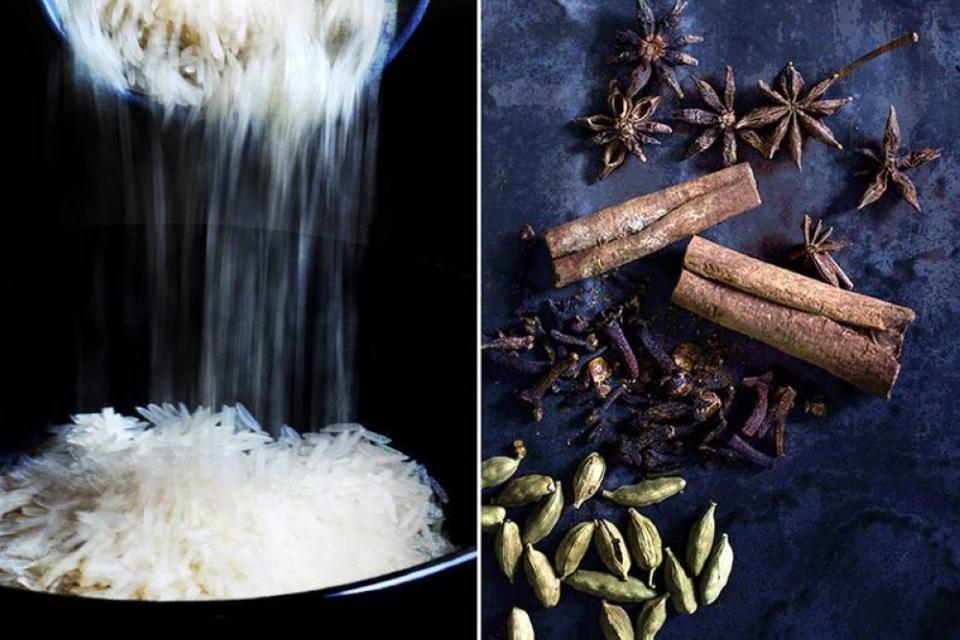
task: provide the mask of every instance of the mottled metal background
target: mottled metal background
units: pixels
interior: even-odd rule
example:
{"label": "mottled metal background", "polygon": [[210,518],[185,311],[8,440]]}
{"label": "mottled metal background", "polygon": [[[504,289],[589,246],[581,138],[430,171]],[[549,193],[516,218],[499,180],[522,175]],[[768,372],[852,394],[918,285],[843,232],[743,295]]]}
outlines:
{"label": "mottled metal background", "polygon": [[[847,150],[837,151],[808,140],[801,174],[785,156],[770,162],[741,147],[756,172],[764,205],[705,233],[708,238],[760,258],[780,262],[787,247],[797,241],[804,212],[826,217],[838,236],[856,243],[837,257],[861,292],[911,306],[919,316],[907,336],[901,377],[889,402],[865,395],[818,370],[693,317],[669,304],[685,242],[623,270],[652,281],[643,299],[658,331],[672,342],[690,334],[719,336],[731,344],[730,361],[742,363],[741,373],[760,373],[772,366],[805,390],[824,393],[832,412],[822,421],[796,412],[787,433],[788,457],[769,472],[743,468],[689,469],[686,494],[645,511],[659,524],[667,544],[682,546],[688,527],[709,499],[718,501],[718,528],[729,533],[738,556],[729,587],[716,606],[701,608],[694,617],[671,614],[662,638],[960,638],[960,343],[960,226],[960,165],[955,151],[960,123],[960,4],[952,0],[809,0],[805,1],[691,0],[683,23],[687,31],[707,38],[688,50],[702,61],[696,72],[719,85],[725,63],[737,69],[740,113],[756,103],[756,80],[770,80],[791,59],[810,83],[886,41],[913,29],[921,33],[921,43],[872,62],[839,85],[829,96],[853,95],[857,101],[827,121]],[[603,109],[605,88],[613,69],[605,65],[614,28],[635,25],[633,0],[492,0],[484,3],[482,104],[483,146],[483,329],[488,333],[514,319],[523,297],[518,227],[530,222],[538,231],[600,208],[720,168],[718,148],[690,162],[680,157],[695,133],[683,129],[650,152],[646,166],[633,159],[600,185],[594,182],[600,156],[570,120]],[[568,484],[577,463],[590,449],[574,442],[583,418],[549,407],[543,423],[534,426],[513,395],[521,383],[485,366],[483,394],[483,456],[505,452],[512,438],[524,437],[531,452],[522,469],[553,474]],[[539,608],[522,577],[511,587],[496,570],[488,538],[484,542],[484,637],[503,637],[506,615],[513,604],[530,610],[539,638],[598,638],[599,602],[566,589],[557,609]],[[865,166],[854,149],[881,136],[890,104],[897,106],[906,147],[944,146],[944,158],[912,172],[925,211],[918,214],[891,195],[861,213],[854,209],[867,182],[853,174]],[[527,283],[539,298],[596,290],[598,283],[585,283],[552,293],[549,268],[542,248],[533,261]],[[553,536],[540,545],[551,555],[560,536],[574,521],[611,510],[595,499],[577,513],[567,511]],[[622,468],[607,481],[611,486],[634,476]],[[699,104],[687,78],[685,107]],[[678,105],[665,92],[664,119]],[[658,15],[669,7],[665,0],[654,2]]]}

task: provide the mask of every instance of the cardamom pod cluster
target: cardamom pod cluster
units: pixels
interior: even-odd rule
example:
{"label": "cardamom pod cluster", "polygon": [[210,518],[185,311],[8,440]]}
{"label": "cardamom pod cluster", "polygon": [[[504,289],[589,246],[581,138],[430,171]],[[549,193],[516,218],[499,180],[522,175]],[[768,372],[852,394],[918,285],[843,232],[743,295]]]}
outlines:
{"label": "cardamom pod cluster", "polygon": [[[511,584],[522,563],[531,592],[545,609],[559,605],[562,585],[601,600],[599,626],[605,640],[653,640],[667,620],[667,601],[679,614],[694,614],[700,605],[714,604],[729,581],[735,555],[725,532],[716,543],[715,502],[711,502],[690,529],[682,562],[670,547],[665,547],[655,523],[637,509],[659,503],[684,491],[686,484],[681,477],[659,477],[601,492],[604,497],[627,508],[625,536],[616,522],[598,517],[573,524],[559,540],[552,563],[536,546],[551,536],[564,512],[564,492],[561,483],[548,475],[535,474],[513,477],[525,453],[522,443],[515,443],[516,457],[499,456],[483,461],[482,487],[505,486],[481,509],[482,530],[494,534],[493,549],[497,565]],[[592,453],[579,464],[572,480],[573,508],[577,509],[601,490],[607,467],[601,455]],[[507,618],[508,640],[533,640],[535,631],[529,613],[514,607]],[[592,545],[605,572],[579,568]],[[522,528],[508,518],[507,510],[531,505]],[[658,593],[653,577],[662,565],[665,592]],[[640,605],[633,624],[628,611],[622,605]],[[637,567],[645,579],[630,576],[632,567]]]}

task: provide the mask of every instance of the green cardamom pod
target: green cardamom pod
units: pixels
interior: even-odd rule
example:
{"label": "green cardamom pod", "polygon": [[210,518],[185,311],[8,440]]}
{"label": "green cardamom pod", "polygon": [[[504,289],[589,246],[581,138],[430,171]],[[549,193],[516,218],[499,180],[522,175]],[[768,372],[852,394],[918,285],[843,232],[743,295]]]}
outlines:
{"label": "green cardamom pod", "polygon": [[493,504],[509,508],[522,506],[532,503],[553,492],[557,486],[554,480],[548,476],[535,474],[512,478],[498,496],[492,500]]}
{"label": "green cardamom pod", "polygon": [[514,458],[506,456],[497,456],[484,460],[481,465],[481,488],[484,489],[497,486],[505,482],[512,477],[517,470],[522,459],[520,456]]}
{"label": "green cardamom pod", "polygon": [[497,530],[506,517],[506,508],[494,505],[483,505],[481,508],[481,523],[482,531],[486,533],[491,533]]}
{"label": "green cardamom pod", "polygon": [[554,492],[546,496],[528,516],[524,524],[523,539],[524,544],[536,544],[548,536],[553,530],[560,518],[563,510],[564,499],[561,485],[558,481]]}
{"label": "green cardamom pod", "polygon": [[644,603],[637,617],[636,632],[636,636],[637,640],[653,640],[665,622],[667,617],[667,612],[666,603],[668,596],[665,594]]}
{"label": "green cardamom pod", "polygon": [[559,543],[555,556],[555,567],[557,574],[562,580],[577,570],[590,545],[596,525],[593,521],[577,523],[566,533]]}
{"label": "green cardamom pod", "polygon": [[535,640],[535,635],[533,626],[530,618],[527,612],[522,609],[514,607],[509,614],[507,628],[507,640]]}
{"label": "green cardamom pod", "polygon": [[610,521],[600,519],[595,522],[594,543],[601,560],[608,570],[622,580],[626,579],[631,565],[630,557],[624,540],[618,528]]}
{"label": "green cardamom pod", "polygon": [[548,608],[556,606],[560,598],[560,581],[557,577],[547,557],[541,552],[535,549],[531,544],[525,546],[524,567],[528,582],[541,605]]}
{"label": "green cardamom pod", "polygon": [[690,530],[686,551],[686,557],[687,567],[694,578],[700,575],[714,545],[715,527],[714,513],[716,506],[716,502],[711,502],[706,511]]}
{"label": "green cardamom pod", "polygon": [[523,546],[518,525],[510,520],[505,520],[500,527],[494,541],[494,554],[497,562],[507,579],[512,585],[523,551]]}
{"label": "green cardamom pod", "polygon": [[628,509],[629,521],[627,535],[627,544],[637,565],[643,570],[648,572],[648,584],[653,587],[653,574],[661,564],[663,559],[661,538],[655,524],[648,518],[639,513],[635,508]]}
{"label": "green cardamom pod", "polygon": [[680,613],[693,614],[697,608],[696,594],[693,582],[668,546],[665,551],[666,558],[664,575],[670,597],[675,609]]}
{"label": "green cardamom pod", "polygon": [[579,465],[573,480],[573,509],[579,509],[581,505],[595,494],[601,486],[606,472],[606,464],[600,453],[592,452]]}
{"label": "green cardamom pod", "polygon": [[623,506],[636,507],[642,507],[656,504],[684,490],[686,483],[684,479],[679,477],[662,477],[642,481],[636,484],[622,486],[613,491],[603,491],[603,496]]}
{"label": "green cardamom pod", "polygon": [[603,601],[601,610],[600,621],[601,629],[605,640],[634,640],[635,636],[630,619],[626,611],[622,607]]}
{"label": "green cardamom pod", "polygon": [[705,565],[700,580],[700,596],[702,604],[709,605],[716,601],[729,579],[734,559],[734,552],[729,542],[727,534],[723,534],[713,550]]}
{"label": "green cardamom pod", "polygon": [[608,573],[585,570],[579,570],[565,578],[563,582],[574,589],[593,596],[605,599],[609,601],[623,604],[641,602],[654,598],[657,594],[639,579],[628,577],[624,580]]}

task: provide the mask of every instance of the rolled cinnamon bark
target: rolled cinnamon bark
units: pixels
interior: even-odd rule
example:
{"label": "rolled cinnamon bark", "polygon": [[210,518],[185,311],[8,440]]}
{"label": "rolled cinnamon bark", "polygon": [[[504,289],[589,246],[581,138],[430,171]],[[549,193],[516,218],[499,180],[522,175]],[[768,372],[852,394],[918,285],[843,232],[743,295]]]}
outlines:
{"label": "rolled cinnamon bark", "polygon": [[684,203],[731,184],[753,179],[749,164],[741,163],[725,169],[614,205],[545,231],[544,236],[551,258],[557,258],[581,251],[637,233]]}
{"label": "rolled cinnamon bark", "polygon": [[733,216],[755,207],[761,203],[752,171],[747,163],[743,163],[711,175],[632,200],[546,232],[545,237],[552,256],[557,288],[582,279],[596,276],[627,263],[653,253],[680,239],[699,233]]}
{"label": "rolled cinnamon bark", "polygon": [[689,244],[684,259],[684,268],[707,278],[784,305],[827,317],[847,325],[880,330],[902,330],[916,319],[911,309],[871,297],[835,287],[734,251],[700,237],[694,237]]}
{"label": "rolled cinnamon bark", "polygon": [[865,391],[889,398],[900,369],[898,360],[906,328],[916,317],[910,309],[865,296],[827,286],[817,281],[774,266],[695,237],[688,248],[680,279],[671,299],[679,306],[729,329],[742,333],[819,367]]}

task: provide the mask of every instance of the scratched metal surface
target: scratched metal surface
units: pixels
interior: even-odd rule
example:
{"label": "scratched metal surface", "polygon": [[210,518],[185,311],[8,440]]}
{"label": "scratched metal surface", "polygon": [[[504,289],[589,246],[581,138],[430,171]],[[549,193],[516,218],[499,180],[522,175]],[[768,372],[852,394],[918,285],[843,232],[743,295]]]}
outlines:
{"label": "scratched metal surface", "polygon": [[[956,390],[960,384],[960,163],[956,154],[960,97],[960,4],[952,0],[807,1],[691,0],[683,25],[707,40],[688,49],[702,61],[697,72],[718,84],[725,63],[737,69],[739,111],[756,103],[755,81],[770,80],[791,59],[811,82],[905,31],[920,31],[922,43],[875,60],[841,83],[830,96],[852,95],[857,101],[827,121],[847,150],[837,151],[808,140],[801,174],[784,155],[770,162],[748,149],[741,152],[756,172],[764,205],[705,233],[708,238],[760,258],[778,262],[797,237],[804,212],[825,216],[839,237],[856,242],[838,257],[861,292],[911,306],[919,316],[907,337],[901,376],[890,401],[869,397],[817,370],[693,317],[669,304],[685,242],[623,270],[652,280],[643,299],[656,328],[672,342],[690,334],[717,334],[731,345],[729,361],[741,363],[741,373],[760,373],[772,366],[804,388],[823,392],[832,412],[822,421],[795,412],[787,434],[788,457],[769,472],[743,468],[689,469],[687,493],[647,511],[671,545],[681,545],[690,524],[709,499],[719,501],[718,527],[728,532],[738,555],[730,584],[718,603],[691,616],[670,615],[661,638],[960,638],[960,426]],[[604,62],[614,28],[634,25],[632,0],[501,0],[484,2],[482,108],[483,139],[482,326],[488,333],[512,320],[523,299],[517,229],[525,222],[539,230],[623,200],[720,168],[717,148],[691,162],[679,158],[694,134],[684,129],[651,152],[646,166],[633,159],[600,185],[594,182],[600,152],[585,145],[585,134],[568,123],[576,116],[600,112],[610,68]],[[552,474],[569,484],[575,465],[591,449],[571,442],[583,422],[548,405],[546,420],[535,426],[513,395],[521,383],[484,366],[483,457],[504,452],[512,438],[524,437],[531,452],[522,469]],[[890,104],[898,108],[905,145],[946,147],[943,159],[912,172],[925,210],[920,215],[890,195],[862,213],[855,210],[866,180],[853,174],[864,166],[853,149],[881,136]],[[598,638],[599,602],[566,589],[557,609],[539,608],[522,578],[512,587],[496,572],[489,537],[484,540],[484,637],[503,637],[506,614],[513,605],[530,610],[539,638]],[[534,257],[527,280],[536,300],[596,290],[593,282],[553,292],[543,249]],[[595,498],[577,515],[567,510],[556,532],[541,545],[551,557],[561,534],[578,519],[612,511]],[[621,468],[608,479],[609,486],[634,477]],[[664,119],[677,104],[665,94]],[[688,78],[686,106],[697,103]],[[665,0],[654,2],[658,15],[668,7]]]}

